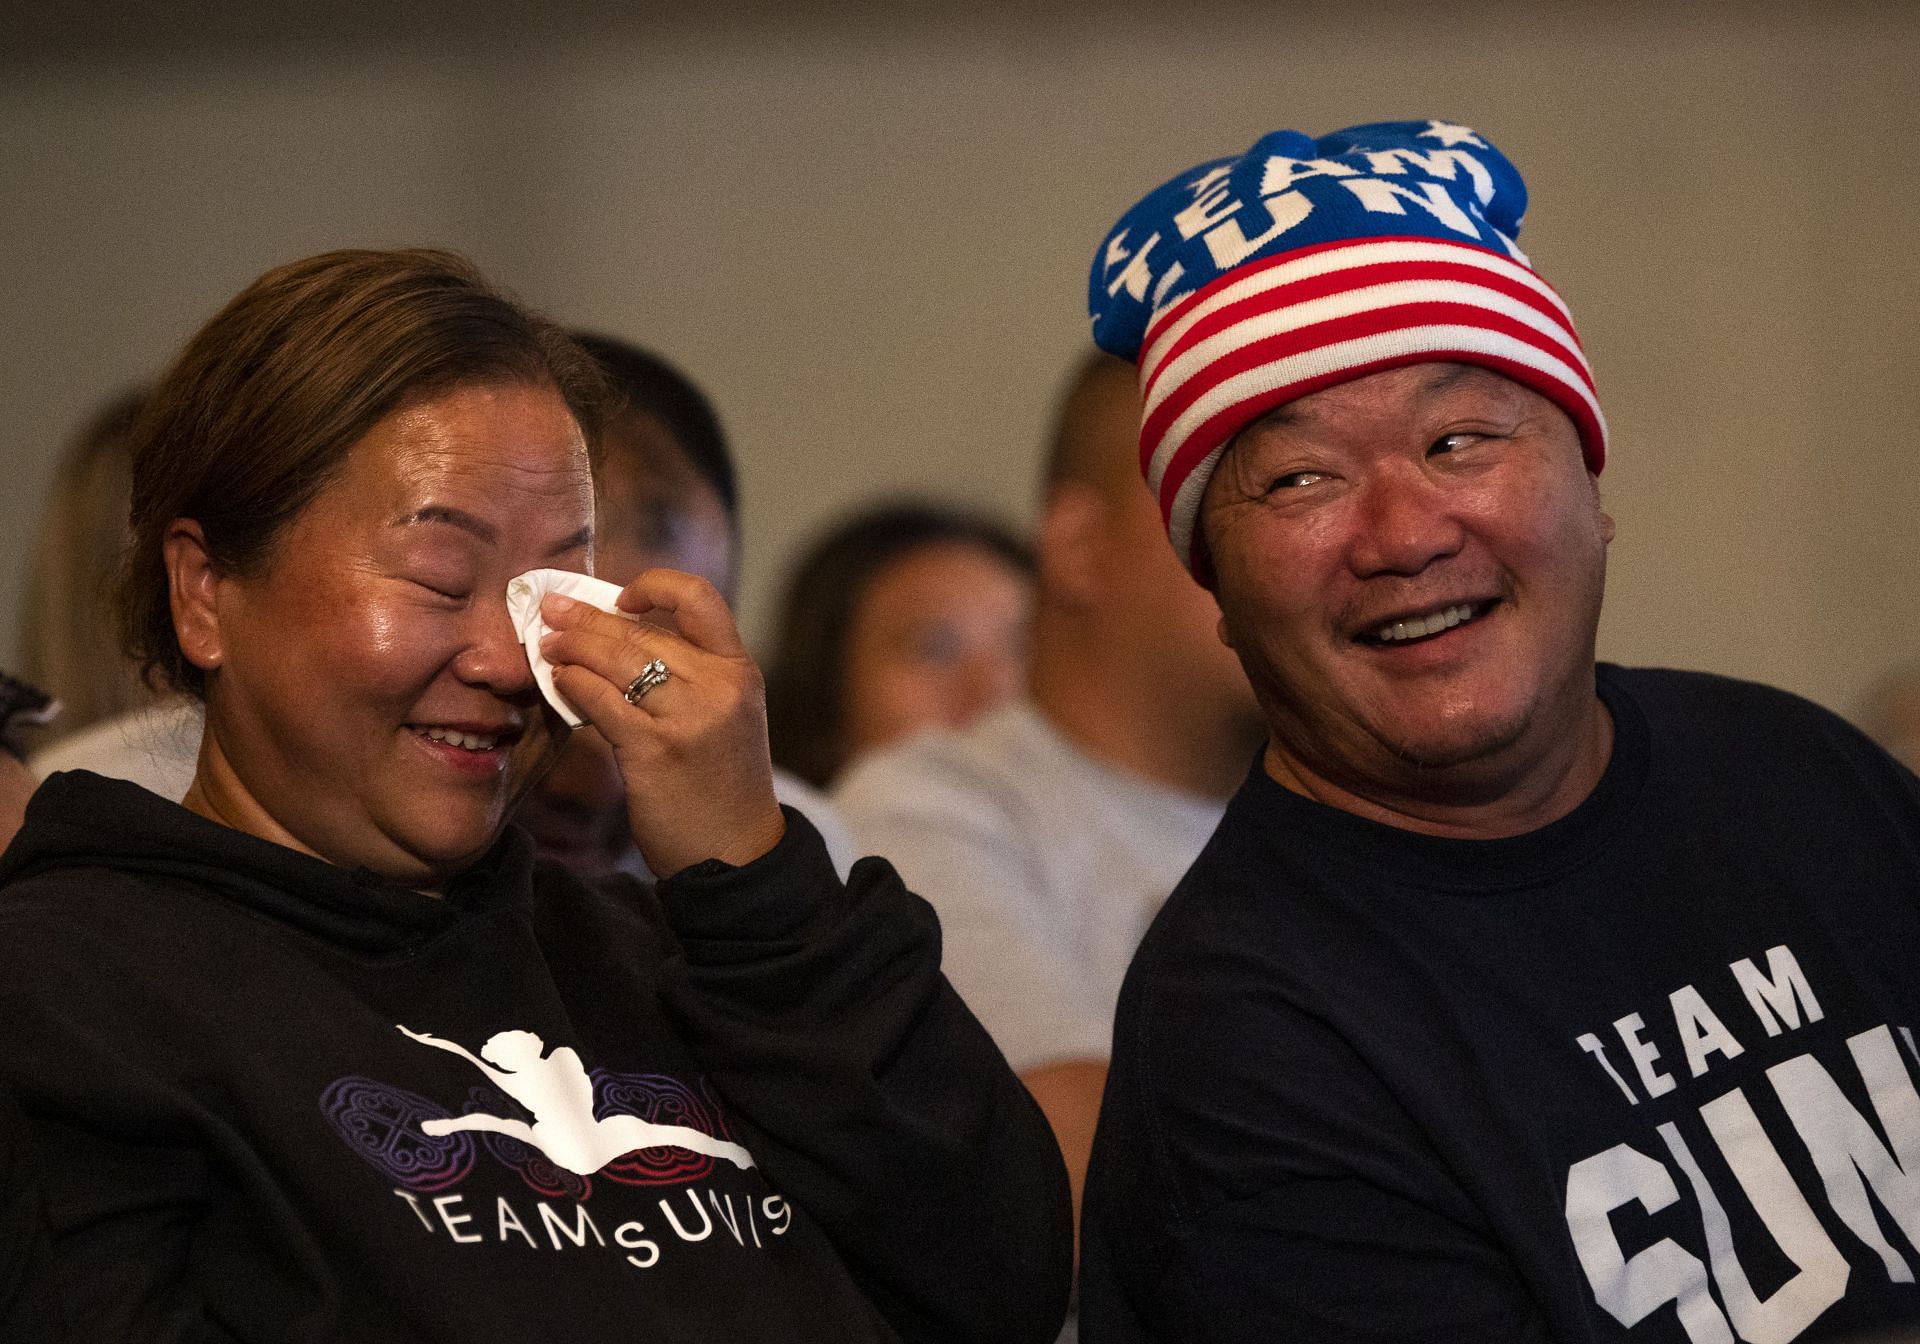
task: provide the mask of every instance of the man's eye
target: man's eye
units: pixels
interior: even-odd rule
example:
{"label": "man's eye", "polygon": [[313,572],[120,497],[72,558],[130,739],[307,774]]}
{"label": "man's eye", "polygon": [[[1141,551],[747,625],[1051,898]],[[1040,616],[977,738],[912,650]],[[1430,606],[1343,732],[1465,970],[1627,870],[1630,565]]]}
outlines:
{"label": "man's eye", "polygon": [[470,594],[438,586],[436,584],[415,579],[415,585],[439,597],[455,602],[465,602]]}
{"label": "man's eye", "polygon": [[958,661],[963,654],[963,641],[958,632],[943,624],[912,631],[906,646],[909,658],[916,663],[945,665]]}
{"label": "man's eye", "polygon": [[1299,488],[1326,479],[1325,474],[1317,471],[1304,470],[1281,474],[1270,481],[1267,493],[1273,493],[1285,490]]}
{"label": "man's eye", "polygon": [[1481,436],[1471,433],[1460,432],[1441,436],[1429,447],[1429,455],[1433,456],[1451,452],[1468,446]]}

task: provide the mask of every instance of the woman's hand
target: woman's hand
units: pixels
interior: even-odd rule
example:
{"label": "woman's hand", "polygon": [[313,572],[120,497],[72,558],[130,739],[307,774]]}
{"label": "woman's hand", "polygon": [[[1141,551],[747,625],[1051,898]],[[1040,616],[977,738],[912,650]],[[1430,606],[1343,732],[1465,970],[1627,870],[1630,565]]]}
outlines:
{"label": "woman's hand", "polygon": [[[662,879],[709,857],[740,866],[767,853],[784,834],[784,820],[773,792],[762,678],[740,638],[726,603],[706,580],[673,570],[653,569],[642,573],[623,589],[617,605],[641,618],[634,622],[551,593],[543,601],[542,614],[551,629],[540,647],[554,667],[554,686],[611,744],[626,788],[629,821],[635,842],[650,870]],[[626,693],[656,658],[667,669],[666,679],[628,699]]]}

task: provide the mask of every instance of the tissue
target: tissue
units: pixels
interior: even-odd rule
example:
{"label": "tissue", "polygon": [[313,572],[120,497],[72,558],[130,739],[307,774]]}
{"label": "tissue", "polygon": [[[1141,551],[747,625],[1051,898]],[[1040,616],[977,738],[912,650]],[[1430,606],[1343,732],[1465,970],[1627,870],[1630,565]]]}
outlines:
{"label": "tissue", "polygon": [[583,726],[584,718],[557,692],[552,680],[552,667],[540,650],[541,639],[550,630],[540,613],[541,599],[552,591],[632,620],[638,618],[615,608],[620,586],[582,573],[547,568],[528,571],[511,579],[507,587],[507,603],[511,621],[524,646],[532,672],[545,699],[573,727]]}

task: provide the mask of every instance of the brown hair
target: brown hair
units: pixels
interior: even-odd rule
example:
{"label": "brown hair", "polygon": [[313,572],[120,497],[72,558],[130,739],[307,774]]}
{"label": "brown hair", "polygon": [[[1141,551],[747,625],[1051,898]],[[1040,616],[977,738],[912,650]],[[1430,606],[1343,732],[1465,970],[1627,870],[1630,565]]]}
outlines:
{"label": "brown hair", "polygon": [[979,548],[1026,577],[1035,573],[1031,550],[1007,529],[989,519],[941,504],[906,501],[877,505],[845,518],[813,543],[791,574],[778,615],[773,650],[766,670],[766,698],[773,763],[817,787],[827,787],[847,761],[846,723],[848,718],[847,658],[862,600],[875,580],[894,563],[917,551],[937,545],[960,544]]}
{"label": "brown hair", "polygon": [[147,679],[196,696],[204,693],[204,675],[183,656],[175,637],[162,541],[169,523],[184,516],[200,523],[212,563],[222,572],[247,575],[265,564],[281,531],[332,478],[352,446],[401,404],[477,382],[520,382],[553,386],[571,409],[591,450],[596,449],[607,393],[597,367],[559,328],[498,291],[466,258],[442,250],[336,250],[274,269],[248,285],[196,334],[155,388],[134,432],[130,548],[119,587],[122,638]]}

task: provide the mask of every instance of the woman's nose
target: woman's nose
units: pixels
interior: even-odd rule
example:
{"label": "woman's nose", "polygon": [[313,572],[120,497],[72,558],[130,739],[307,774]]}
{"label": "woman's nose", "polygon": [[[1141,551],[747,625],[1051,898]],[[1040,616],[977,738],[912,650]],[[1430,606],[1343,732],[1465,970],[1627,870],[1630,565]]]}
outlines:
{"label": "woman's nose", "polygon": [[524,645],[520,641],[503,598],[496,602],[474,602],[467,643],[453,661],[453,670],[461,680],[474,685],[482,685],[504,697],[521,696],[536,685]]}

